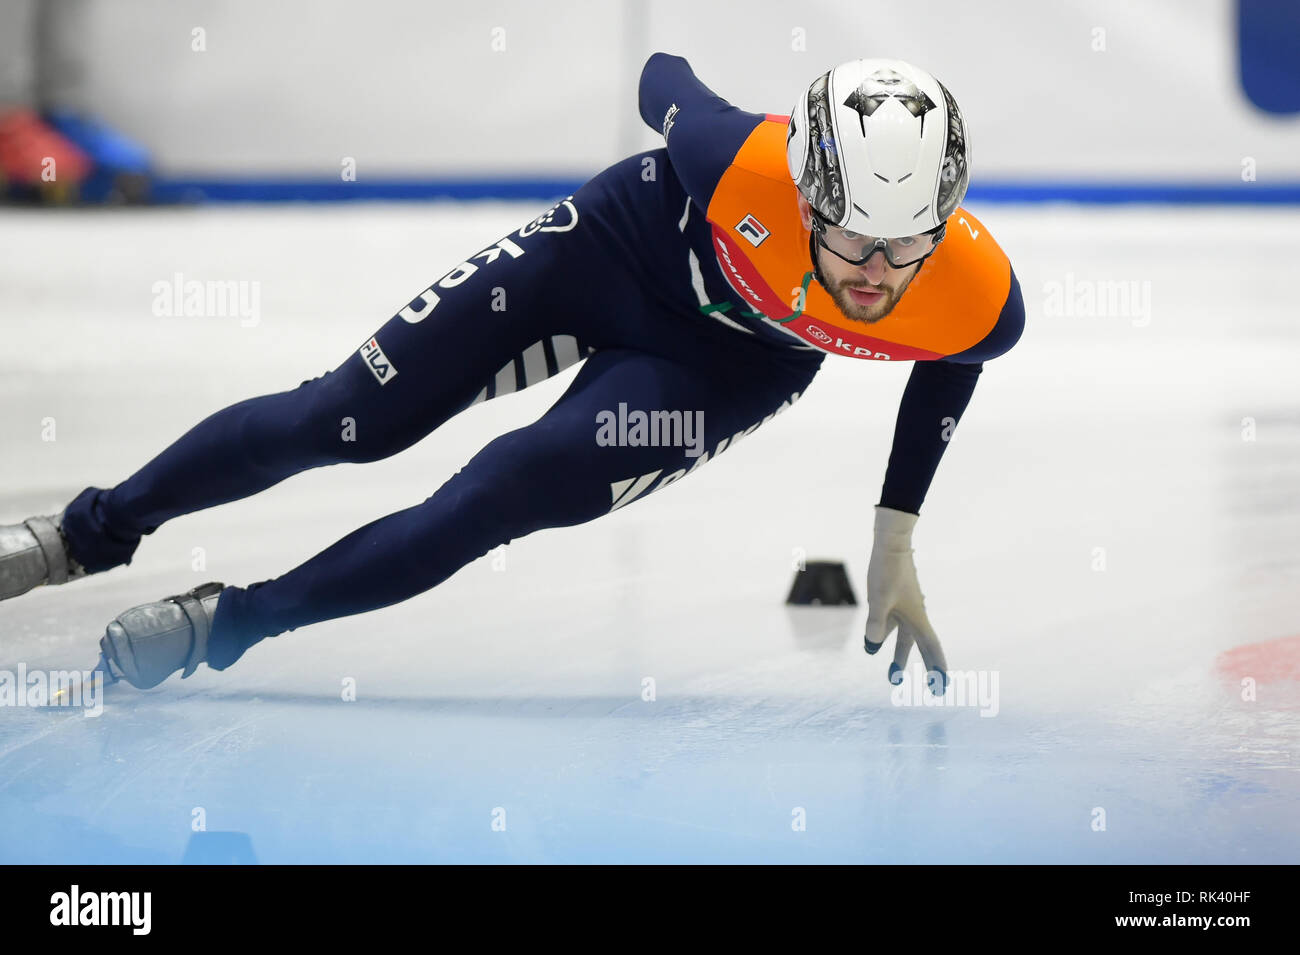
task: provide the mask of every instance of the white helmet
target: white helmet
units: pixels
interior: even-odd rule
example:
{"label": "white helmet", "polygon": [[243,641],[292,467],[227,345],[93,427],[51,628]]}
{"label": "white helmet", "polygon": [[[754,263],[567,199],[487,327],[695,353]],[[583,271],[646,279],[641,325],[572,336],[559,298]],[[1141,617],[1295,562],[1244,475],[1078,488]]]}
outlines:
{"label": "white helmet", "polygon": [[801,193],[824,220],[862,235],[888,238],[919,234],[940,227],[963,200],[968,186],[969,145],[965,123],[951,94],[933,75],[901,60],[860,59],[841,64],[814,80],[791,112],[787,135],[787,159],[790,172]]}

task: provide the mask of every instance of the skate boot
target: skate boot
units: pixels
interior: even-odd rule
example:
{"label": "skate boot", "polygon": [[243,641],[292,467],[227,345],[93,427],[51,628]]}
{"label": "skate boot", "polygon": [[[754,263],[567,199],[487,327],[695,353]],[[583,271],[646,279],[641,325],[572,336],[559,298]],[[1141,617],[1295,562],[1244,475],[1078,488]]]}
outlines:
{"label": "skate boot", "polygon": [[62,531],[63,512],[56,516],[34,517],[16,525],[0,526],[0,601],[17,596],[43,584],[60,584],[86,576],[87,571],[70,556]]}
{"label": "skate boot", "polygon": [[139,689],[150,689],[178,670],[183,670],[182,679],[190,676],[207,657],[209,637],[219,597],[226,585],[214,582],[203,585],[181,595],[170,597],[125,611],[109,624],[100,644],[104,661],[113,677],[120,677]]}

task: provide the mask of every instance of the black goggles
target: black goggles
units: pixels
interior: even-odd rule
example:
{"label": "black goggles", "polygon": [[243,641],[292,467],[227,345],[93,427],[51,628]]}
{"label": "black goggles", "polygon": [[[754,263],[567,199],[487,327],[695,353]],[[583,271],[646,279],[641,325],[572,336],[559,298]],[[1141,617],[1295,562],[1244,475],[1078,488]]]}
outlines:
{"label": "black goggles", "polygon": [[813,231],[820,246],[851,265],[860,266],[866,264],[877,251],[881,252],[890,266],[896,268],[903,268],[922,261],[934,252],[943,238],[946,230],[946,223],[942,223],[935,229],[909,236],[886,238],[863,235],[836,226],[826,221],[814,209],[813,218]]}

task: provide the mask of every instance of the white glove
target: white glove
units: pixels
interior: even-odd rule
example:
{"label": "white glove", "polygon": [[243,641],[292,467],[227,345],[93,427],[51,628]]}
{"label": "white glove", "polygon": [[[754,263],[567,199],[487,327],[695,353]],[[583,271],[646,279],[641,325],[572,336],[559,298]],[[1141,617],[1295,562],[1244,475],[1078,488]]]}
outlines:
{"label": "white glove", "polygon": [[867,593],[869,609],[863,644],[868,654],[876,653],[896,626],[898,630],[894,659],[889,671],[890,684],[899,685],[913,645],[918,645],[928,673],[928,685],[933,694],[943,696],[947,681],[947,664],[942,648],[926,613],[913,558],[911,537],[918,515],[876,506],[873,547],[868,570]]}

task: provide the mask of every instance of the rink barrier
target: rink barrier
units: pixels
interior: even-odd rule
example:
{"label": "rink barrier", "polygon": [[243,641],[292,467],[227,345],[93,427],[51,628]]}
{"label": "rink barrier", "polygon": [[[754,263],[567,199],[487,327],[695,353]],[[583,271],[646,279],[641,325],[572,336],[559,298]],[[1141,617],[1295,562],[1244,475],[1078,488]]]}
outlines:
{"label": "rink barrier", "polygon": [[[549,201],[571,194],[586,180],[579,178],[421,179],[376,179],[351,182],[309,179],[214,179],[161,177],[153,182],[153,200],[166,203],[399,201],[449,200],[526,200]],[[1112,183],[997,181],[971,185],[968,201],[999,203],[1029,203],[1062,202],[1090,204],[1152,203],[1190,205],[1251,205],[1300,204],[1300,181],[1272,183],[1251,182],[1221,183],[1116,182]]]}

